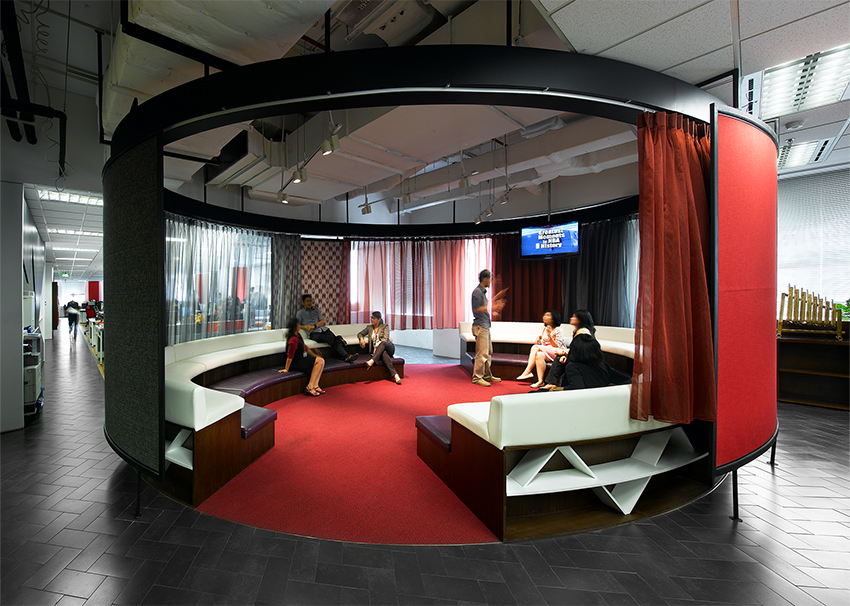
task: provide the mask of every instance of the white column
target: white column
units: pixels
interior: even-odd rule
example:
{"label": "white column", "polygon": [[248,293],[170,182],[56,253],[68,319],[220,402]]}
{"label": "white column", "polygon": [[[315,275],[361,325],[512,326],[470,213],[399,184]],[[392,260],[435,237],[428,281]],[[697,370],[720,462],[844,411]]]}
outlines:
{"label": "white column", "polygon": [[22,273],[23,212],[24,206],[23,187],[20,183],[1,182],[0,187],[0,285],[0,307],[3,311],[0,315],[0,386],[0,433],[24,428],[22,334],[23,310],[22,297],[23,288]]}

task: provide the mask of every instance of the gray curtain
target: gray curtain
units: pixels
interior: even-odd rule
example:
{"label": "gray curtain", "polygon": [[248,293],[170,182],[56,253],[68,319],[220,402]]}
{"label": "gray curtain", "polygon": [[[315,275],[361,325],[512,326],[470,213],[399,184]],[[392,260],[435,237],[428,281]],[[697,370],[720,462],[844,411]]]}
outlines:
{"label": "gray curtain", "polygon": [[588,309],[597,325],[634,327],[638,280],[639,239],[637,214],[601,221],[582,224],[581,229],[580,255],[565,258],[562,283],[563,314],[566,322],[576,309]]}
{"label": "gray curtain", "polygon": [[300,308],[301,282],[301,239],[299,235],[277,234],[272,237],[272,286],[271,309],[271,322],[272,328],[284,328],[287,320],[295,315],[296,311]]}

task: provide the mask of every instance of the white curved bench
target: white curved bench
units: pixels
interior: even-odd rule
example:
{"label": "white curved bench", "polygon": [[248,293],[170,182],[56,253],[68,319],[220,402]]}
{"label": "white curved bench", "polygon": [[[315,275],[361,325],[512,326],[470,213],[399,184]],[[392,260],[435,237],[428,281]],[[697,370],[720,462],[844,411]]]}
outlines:
{"label": "white curved bench", "polygon": [[[511,500],[546,495],[557,501],[560,494],[589,488],[607,505],[624,515],[630,514],[653,476],[689,465],[707,456],[707,452],[695,451],[682,426],[654,420],[636,421],[629,417],[630,384],[598,388],[497,396],[488,401],[453,404],[447,407],[447,416],[417,417],[417,451],[420,457],[501,540],[529,537],[516,535],[509,514]],[[561,523],[549,523],[563,533],[569,528],[569,513]],[[600,455],[599,444],[611,452]],[[569,465],[557,465],[561,455]],[[616,442],[624,446],[609,447]]]}
{"label": "white curved bench", "polygon": [[[492,343],[534,344],[542,329],[542,323],[526,322],[492,322],[490,333]],[[634,329],[628,328],[604,326],[598,326],[595,336],[603,351],[616,354],[634,359]],[[461,344],[461,354],[466,351],[465,343],[475,343],[471,322],[459,322],[459,329]],[[567,347],[572,339],[571,326],[562,325],[565,335],[565,340]]]}

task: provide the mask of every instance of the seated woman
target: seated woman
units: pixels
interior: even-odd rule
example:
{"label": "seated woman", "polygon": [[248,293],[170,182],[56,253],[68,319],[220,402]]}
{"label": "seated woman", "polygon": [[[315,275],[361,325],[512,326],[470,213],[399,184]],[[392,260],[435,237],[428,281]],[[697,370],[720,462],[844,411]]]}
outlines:
{"label": "seated woman", "polygon": [[[567,362],[567,355],[570,348],[562,348],[557,351],[551,367],[542,386],[543,389],[552,389],[560,384]],[[588,310],[582,309],[574,311],[570,319],[570,324],[573,328],[572,338],[582,334],[589,335],[595,338],[596,328],[592,316]]]}
{"label": "seated woman", "polygon": [[550,309],[543,314],[543,330],[532,347],[529,355],[528,364],[524,371],[518,376],[517,380],[532,378],[532,367],[536,368],[538,381],[530,386],[534,388],[540,387],[545,383],[543,378],[546,368],[546,362],[554,359],[558,352],[564,348],[564,339],[561,327],[561,315],[555,310]]}
{"label": "seated woman", "polygon": [[573,339],[567,356],[568,360],[560,387],[555,387],[554,390],[569,390],[602,387],[612,384],[627,384],[631,382],[631,377],[610,367],[607,363],[603,363],[604,357],[599,343],[593,336],[586,334],[580,334]]}
{"label": "seated woman", "polygon": [[361,348],[366,349],[371,355],[371,359],[366,362],[367,368],[371,368],[379,359],[383,362],[396,384],[401,385],[401,380],[392,363],[392,357],[395,352],[395,347],[389,336],[390,332],[389,327],[382,323],[382,314],[378,311],[374,311],[371,315],[371,324],[367,326],[357,334]]}
{"label": "seated woman", "polygon": [[285,368],[277,371],[281,373],[296,371],[302,372],[310,377],[308,384],[304,390],[304,394],[316,397],[326,392],[319,387],[319,382],[324,366],[324,359],[308,347],[301,338],[298,328],[298,320],[293,317],[287,321],[286,328],[287,345],[286,354],[287,358]]}

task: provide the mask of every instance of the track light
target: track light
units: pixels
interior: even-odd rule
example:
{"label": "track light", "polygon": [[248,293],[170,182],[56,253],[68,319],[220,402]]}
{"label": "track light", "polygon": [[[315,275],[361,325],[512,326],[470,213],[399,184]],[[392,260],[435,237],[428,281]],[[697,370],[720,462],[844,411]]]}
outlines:
{"label": "track light", "polygon": [[492,207],[488,207],[485,212],[486,216],[488,217],[492,216],[493,212]]}
{"label": "track light", "polygon": [[470,184],[470,181],[468,176],[462,176],[458,183],[458,187],[461,189],[465,189],[469,188]]}
{"label": "track light", "polygon": [[284,193],[283,190],[280,190],[277,195],[277,200],[279,203],[288,204],[289,200],[288,194]]}
{"label": "track light", "polygon": [[307,175],[306,170],[302,169],[294,171],[292,179],[292,183],[297,184],[307,180]]}
{"label": "track light", "polygon": [[404,205],[408,205],[410,202],[411,201],[410,196],[409,194],[404,194],[402,197],[402,204]]}
{"label": "track light", "polygon": [[482,221],[482,216],[480,215],[476,217],[475,222],[476,225],[481,223]]}
{"label": "track light", "polygon": [[322,144],[322,155],[328,155],[340,149],[339,138],[337,134],[332,134],[329,139],[326,139]]}
{"label": "track light", "polygon": [[506,193],[502,195],[499,199],[499,203],[502,205],[507,204],[509,201],[509,195],[506,191]]}
{"label": "track light", "polygon": [[369,204],[365,204],[361,209],[361,214],[366,215],[371,214],[371,208]]}

